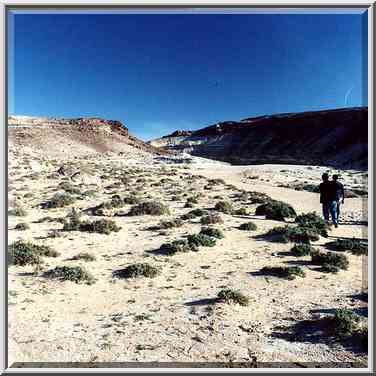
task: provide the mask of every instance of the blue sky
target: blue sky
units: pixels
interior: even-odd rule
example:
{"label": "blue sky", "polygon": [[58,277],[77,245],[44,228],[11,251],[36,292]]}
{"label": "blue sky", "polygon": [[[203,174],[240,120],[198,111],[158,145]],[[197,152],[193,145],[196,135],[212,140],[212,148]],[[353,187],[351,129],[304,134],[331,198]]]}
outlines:
{"label": "blue sky", "polygon": [[169,133],[177,129],[198,129],[224,120],[235,120],[258,115],[367,105],[367,53],[366,14],[47,14],[13,14],[9,24],[9,114],[39,116],[72,117],[96,116],[121,121],[129,128],[131,133],[143,139],[149,139]]}

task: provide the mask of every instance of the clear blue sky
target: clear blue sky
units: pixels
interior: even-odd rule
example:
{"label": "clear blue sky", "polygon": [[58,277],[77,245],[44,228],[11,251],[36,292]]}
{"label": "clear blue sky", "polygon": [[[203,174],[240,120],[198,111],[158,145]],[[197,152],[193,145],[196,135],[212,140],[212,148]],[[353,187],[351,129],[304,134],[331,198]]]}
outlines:
{"label": "clear blue sky", "polygon": [[151,139],[179,129],[198,129],[217,122],[267,114],[367,105],[367,52],[366,15],[355,14],[100,14],[15,14],[9,24],[9,114],[40,116],[73,117],[95,116],[122,121],[134,135],[144,139]]}

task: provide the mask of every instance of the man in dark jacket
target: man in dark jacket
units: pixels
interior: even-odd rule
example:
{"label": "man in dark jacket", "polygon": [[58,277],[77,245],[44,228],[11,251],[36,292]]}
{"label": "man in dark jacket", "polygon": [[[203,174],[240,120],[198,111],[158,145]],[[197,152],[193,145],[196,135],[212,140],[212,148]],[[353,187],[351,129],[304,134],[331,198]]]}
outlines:
{"label": "man in dark jacket", "polygon": [[333,223],[335,227],[338,227],[337,215],[337,211],[336,190],[335,185],[333,181],[329,181],[329,176],[326,172],[322,176],[323,182],[319,185],[320,197],[320,203],[322,204],[323,214],[325,221],[329,223],[329,213]]}
{"label": "man in dark jacket", "polygon": [[338,181],[339,177],[338,175],[333,175],[333,182],[335,186],[336,195],[337,209],[337,219],[339,218],[340,212],[340,204],[344,204],[344,188],[343,184]]}

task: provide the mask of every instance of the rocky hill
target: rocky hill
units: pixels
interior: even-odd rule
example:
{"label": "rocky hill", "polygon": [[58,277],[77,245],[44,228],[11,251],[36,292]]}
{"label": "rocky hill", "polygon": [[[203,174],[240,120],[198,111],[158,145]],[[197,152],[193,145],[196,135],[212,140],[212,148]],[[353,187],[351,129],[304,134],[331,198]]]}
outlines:
{"label": "rocky hill", "polygon": [[368,109],[364,107],[296,113],[288,113],[244,119],[240,121],[228,121],[220,123],[195,131],[178,131],[156,140],[150,141],[151,145],[168,150],[186,152],[194,155],[228,162],[239,165],[267,163],[279,163],[321,165],[330,165],[336,167],[366,169],[368,161]]}
{"label": "rocky hill", "polygon": [[117,153],[121,152],[130,156],[136,153],[141,153],[164,155],[168,152],[154,147],[129,134],[128,129],[121,122],[112,120],[106,120],[98,118],[84,118],[66,119],[20,116],[9,116],[8,121],[9,147],[18,146],[25,148],[31,148],[32,150],[57,156],[66,156],[70,155],[79,156],[95,153],[100,153],[113,152]]}

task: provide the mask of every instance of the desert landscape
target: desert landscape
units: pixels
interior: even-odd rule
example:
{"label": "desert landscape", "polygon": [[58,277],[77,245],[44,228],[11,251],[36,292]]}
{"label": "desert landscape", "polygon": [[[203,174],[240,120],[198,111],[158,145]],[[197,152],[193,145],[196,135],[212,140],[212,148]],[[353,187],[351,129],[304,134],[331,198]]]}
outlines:
{"label": "desert landscape", "polygon": [[[130,135],[126,127],[118,122],[94,118],[54,119],[12,116],[8,121],[9,146],[8,151],[8,314],[9,364],[15,368],[53,362],[64,363],[81,362],[93,367],[104,362],[132,362],[205,363],[222,367],[237,366],[258,367],[288,364],[293,367],[307,367],[311,364],[324,364],[328,367],[367,367],[368,336],[367,321],[367,235],[368,231],[367,200],[366,139],[362,138],[351,150],[355,162],[352,167],[348,158],[334,160],[330,154],[328,164],[300,163],[304,160],[300,149],[284,157],[284,164],[269,154],[267,163],[255,154],[247,156],[256,162],[242,163],[245,154],[240,155],[235,164],[215,158],[219,140],[237,139],[224,130],[212,143],[205,132],[205,144],[213,144],[207,156],[203,147],[196,149],[185,139],[193,136],[188,132],[178,132],[165,142],[159,140],[146,143]],[[347,192],[338,228],[326,225],[322,219],[317,187],[324,172],[339,174]],[[359,123],[367,129],[365,108],[339,115],[359,131]],[[349,155],[348,144],[336,156]],[[268,142],[278,144],[272,135]]]}

